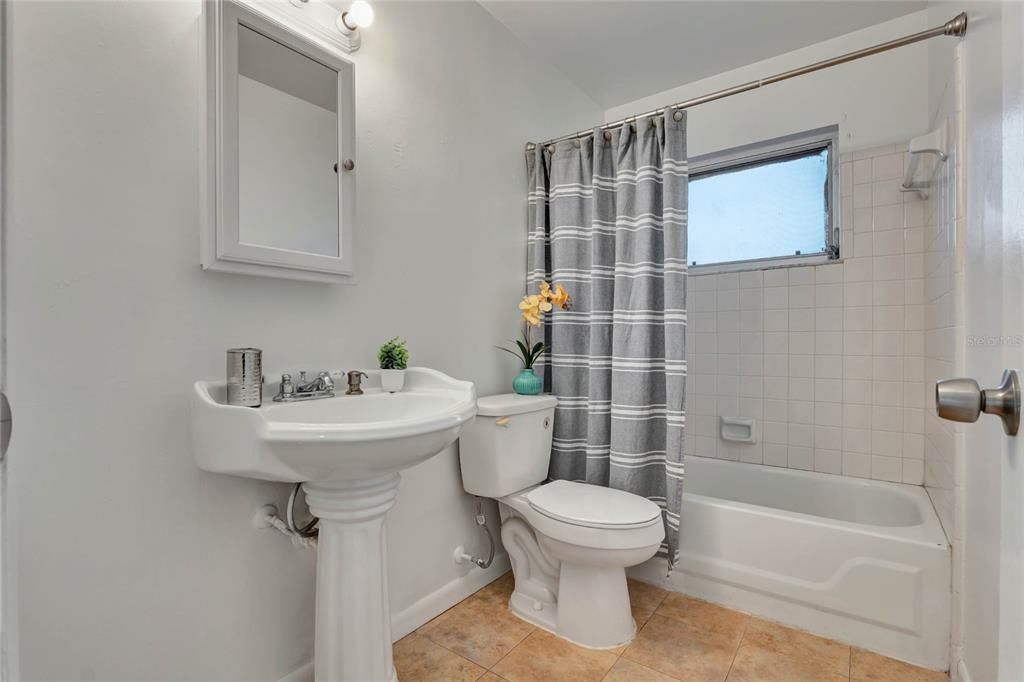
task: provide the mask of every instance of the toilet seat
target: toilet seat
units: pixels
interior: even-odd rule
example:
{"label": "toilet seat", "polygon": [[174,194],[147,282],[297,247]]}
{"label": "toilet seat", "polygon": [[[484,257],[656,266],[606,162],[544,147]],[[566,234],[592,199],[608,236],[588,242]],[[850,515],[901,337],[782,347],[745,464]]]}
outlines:
{"label": "toilet seat", "polygon": [[[498,501],[521,515],[534,530],[552,539],[581,547],[602,550],[629,550],[659,544],[665,535],[660,510],[648,522],[638,522],[636,516],[631,519],[632,523],[601,527],[579,520],[572,521],[559,518],[536,507],[530,500],[530,494],[554,483],[539,485],[498,499]],[[609,489],[587,484],[574,484],[608,492]],[[657,505],[636,495],[639,500],[657,509]],[[564,513],[562,508],[564,516],[584,516],[573,512]],[[557,492],[561,485],[548,490]],[[633,495],[620,491],[612,491],[627,495]],[[542,504],[546,496],[541,496]],[[605,493],[594,493],[601,496]]]}
{"label": "toilet seat", "polygon": [[555,520],[581,527],[617,530],[646,527],[661,520],[661,509],[650,500],[628,492],[600,486],[563,480],[556,480],[533,489],[526,495],[529,505],[536,511]]}

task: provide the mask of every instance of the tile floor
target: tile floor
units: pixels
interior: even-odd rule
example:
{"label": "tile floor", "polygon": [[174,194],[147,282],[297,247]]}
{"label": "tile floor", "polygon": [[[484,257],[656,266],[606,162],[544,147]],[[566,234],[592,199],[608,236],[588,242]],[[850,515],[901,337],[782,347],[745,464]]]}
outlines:
{"label": "tile floor", "polygon": [[629,581],[633,612],[640,630],[632,644],[615,650],[596,651],[577,647],[513,616],[506,608],[513,584],[510,572],[394,644],[395,665],[401,682],[463,680],[524,682],[529,681],[692,682],[837,682],[841,680],[861,682],[947,682],[947,675],[921,669],[872,653],[639,582]]}

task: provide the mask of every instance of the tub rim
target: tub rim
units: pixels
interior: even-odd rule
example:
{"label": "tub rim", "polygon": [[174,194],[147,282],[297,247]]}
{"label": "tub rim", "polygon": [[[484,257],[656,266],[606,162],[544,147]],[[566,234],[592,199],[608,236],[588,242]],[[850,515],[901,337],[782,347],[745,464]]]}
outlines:
{"label": "tub rim", "polygon": [[687,491],[685,475],[682,490],[684,502],[689,499],[723,509],[738,509],[746,512],[823,527],[837,527],[868,536],[941,548],[947,550],[951,546],[926,489],[922,486],[818,472],[712,458],[688,454],[683,461],[697,459],[703,465],[747,472],[751,469],[806,479],[827,478],[850,486],[884,488],[911,499],[918,508],[922,522],[911,526],[883,526],[849,521],[802,512],[731,500]]}

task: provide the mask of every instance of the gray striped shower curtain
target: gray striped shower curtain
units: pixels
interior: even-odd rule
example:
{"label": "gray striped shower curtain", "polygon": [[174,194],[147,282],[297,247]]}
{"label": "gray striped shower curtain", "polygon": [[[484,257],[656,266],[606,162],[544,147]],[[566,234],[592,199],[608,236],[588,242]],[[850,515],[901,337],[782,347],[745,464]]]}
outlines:
{"label": "gray striped shower curtain", "polygon": [[530,294],[541,280],[563,284],[573,297],[570,311],[554,310],[542,333],[549,350],[541,365],[546,389],[557,397],[550,477],[608,486],[642,495],[662,507],[667,537],[659,553],[674,564],[678,551],[678,533],[684,470],[685,392],[687,198],[686,113],[679,110],[643,119],[611,131],[595,130],[593,137],[534,148],[527,152],[529,218],[528,278]]}

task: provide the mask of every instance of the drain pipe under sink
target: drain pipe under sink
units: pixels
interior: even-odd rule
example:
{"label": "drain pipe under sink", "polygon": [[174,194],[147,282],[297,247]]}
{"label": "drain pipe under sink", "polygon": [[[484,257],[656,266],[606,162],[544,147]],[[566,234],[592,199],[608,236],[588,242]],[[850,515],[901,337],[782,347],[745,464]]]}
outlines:
{"label": "drain pipe under sink", "polygon": [[496,544],[492,532],[487,524],[487,520],[483,506],[483,498],[476,496],[477,504],[477,509],[475,520],[477,526],[481,528],[487,539],[488,545],[488,554],[486,559],[475,557],[465,551],[464,547],[460,545],[455,550],[453,556],[455,563],[460,564],[468,561],[483,569],[489,568],[493,562],[496,550]]}

